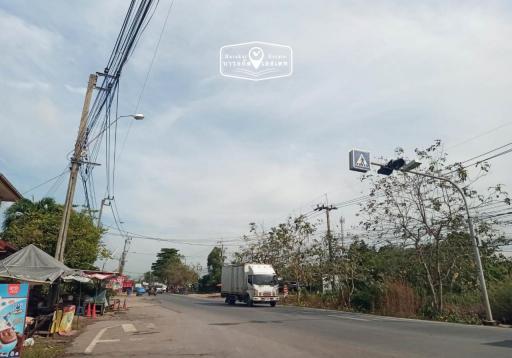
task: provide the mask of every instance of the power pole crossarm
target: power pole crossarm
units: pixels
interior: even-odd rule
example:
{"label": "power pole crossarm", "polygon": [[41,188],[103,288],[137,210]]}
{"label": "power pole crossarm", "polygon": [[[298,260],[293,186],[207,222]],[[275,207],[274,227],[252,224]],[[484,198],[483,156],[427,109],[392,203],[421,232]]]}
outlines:
{"label": "power pole crossarm", "polygon": [[64,206],[62,219],[56,246],[55,257],[59,261],[64,262],[64,255],[68,229],[71,215],[74,196],[82,152],[85,149],[84,146],[86,142],[86,133],[87,121],[89,113],[89,109],[93,91],[96,85],[97,79],[97,74],[90,74],[82,112],[77,138],[75,144],[74,152],[71,161],[70,175],[68,185]]}

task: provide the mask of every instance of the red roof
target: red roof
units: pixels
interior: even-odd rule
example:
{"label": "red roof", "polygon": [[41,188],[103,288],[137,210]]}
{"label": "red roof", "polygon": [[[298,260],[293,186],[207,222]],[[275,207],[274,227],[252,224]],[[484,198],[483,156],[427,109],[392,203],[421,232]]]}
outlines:
{"label": "red roof", "polygon": [[10,252],[14,253],[14,252],[18,251],[17,247],[10,243],[6,241],[2,240],[0,240],[0,251],[6,252]]}

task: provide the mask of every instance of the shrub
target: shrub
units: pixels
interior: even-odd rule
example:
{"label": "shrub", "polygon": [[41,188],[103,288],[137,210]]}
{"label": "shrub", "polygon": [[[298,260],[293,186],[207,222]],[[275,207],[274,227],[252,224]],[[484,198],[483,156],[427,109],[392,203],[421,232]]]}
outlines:
{"label": "shrub", "polygon": [[490,290],[490,297],[491,305],[493,313],[493,318],[498,321],[502,323],[512,324],[512,279],[508,280],[508,281],[493,285]]}

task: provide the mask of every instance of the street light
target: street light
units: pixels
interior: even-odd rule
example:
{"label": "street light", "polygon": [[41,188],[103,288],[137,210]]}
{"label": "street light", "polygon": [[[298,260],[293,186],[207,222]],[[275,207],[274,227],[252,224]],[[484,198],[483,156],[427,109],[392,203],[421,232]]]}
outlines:
{"label": "street light", "polygon": [[136,120],[143,120],[145,118],[144,114],[140,113],[135,114],[125,115],[117,117],[117,119],[116,120],[120,118],[129,117],[131,117],[135,119]]}
{"label": "street light", "polygon": [[481,293],[481,297],[486,313],[486,321],[483,322],[490,325],[496,324],[493,319],[490,305],[488,295],[480,254],[476,237],[474,232],[474,228],[465,195],[462,189],[453,181],[447,178],[419,172],[411,171],[422,164],[413,160],[406,164],[404,159],[400,158],[395,160],[391,160],[386,164],[375,163],[373,162],[370,164],[375,165],[380,167],[377,173],[389,176],[394,170],[399,171],[442,181],[444,181],[450,184],[461,194],[465,208],[469,230],[470,237],[472,241],[474,252],[474,257],[478,272],[478,277]]}
{"label": "street light", "polygon": [[136,113],[138,114],[134,114],[119,116],[114,120],[105,128],[93,138],[87,142],[87,147],[93,142],[99,138],[106,130],[116,123],[121,118],[131,117],[132,118],[136,120],[142,120],[145,118],[144,114],[140,113]]}

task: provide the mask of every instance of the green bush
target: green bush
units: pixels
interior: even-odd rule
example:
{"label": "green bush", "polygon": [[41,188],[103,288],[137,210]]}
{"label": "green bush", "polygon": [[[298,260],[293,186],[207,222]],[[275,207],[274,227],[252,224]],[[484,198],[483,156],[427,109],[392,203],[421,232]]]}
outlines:
{"label": "green bush", "polygon": [[373,312],[375,308],[375,304],[377,296],[377,293],[375,289],[371,287],[366,287],[356,291],[353,296],[351,301],[352,307],[365,312]]}
{"label": "green bush", "polygon": [[490,298],[493,314],[494,319],[502,323],[512,324],[512,279],[505,282],[499,284],[495,284],[491,287],[490,292]]}

